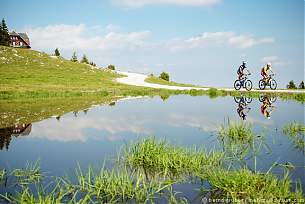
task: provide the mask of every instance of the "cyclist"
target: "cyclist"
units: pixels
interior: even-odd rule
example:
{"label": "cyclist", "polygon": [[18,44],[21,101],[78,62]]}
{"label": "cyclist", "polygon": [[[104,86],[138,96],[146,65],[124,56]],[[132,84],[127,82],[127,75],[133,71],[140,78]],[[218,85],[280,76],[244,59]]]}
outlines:
{"label": "cyclist", "polygon": [[266,83],[271,79],[270,73],[269,75],[268,72],[269,70],[273,75],[272,67],[271,69],[271,64],[270,62],[268,63],[263,67],[262,66],[261,73],[261,74]]}
{"label": "cyclist", "polygon": [[[244,75],[246,75],[244,71],[247,70],[246,63],[244,60],[241,65],[239,67],[237,71],[238,76],[238,80],[241,80],[246,78],[246,76]],[[249,71],[248,72],[249,74]]]}

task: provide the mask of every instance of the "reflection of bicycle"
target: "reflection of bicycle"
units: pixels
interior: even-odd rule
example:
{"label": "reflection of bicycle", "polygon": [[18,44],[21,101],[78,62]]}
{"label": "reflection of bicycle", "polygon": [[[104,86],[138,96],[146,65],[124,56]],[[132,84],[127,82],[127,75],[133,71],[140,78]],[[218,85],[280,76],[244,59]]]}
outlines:
{"label": "reflection of bicycle", "polygon": [[240,96],[236,96],[238,97],[234,97],[234,100],[238,105],[236,110],[239,116],[242,120],[246,120],[246,118],[248,114],[251,109],[251,108],[247,106],[252,102],[252,98],[248,97]]}
{"label": "reflection of bicycle", "polygon": [[275,90],[277,87],[277,83],[272,77],[276,74],[270,74],[268,79],[266,83],[266,79],[263,79],[259,80],[259,88],[262,90],[266,88],[266,86],[268,86],[273,90]]}
{"label": "reflection of bicycle", "polygon": [[250,104],[252,102],[252,98],[248,97],[239,96],[235,97],[234,96],[234,101],[237,103]]}
{"label": "reflection of bicycle", "polygon": [[242,87],[249,91],[252,89],[252,81],[247,78],[248,74],[249,76],[250,74],[251,73],[247,74],[244,76],[246,77],[240,80],[238,78],[234,83],[234,87],[236,90],[240,90]]}
{"label": "reflection of bicycle", "polygon": [[271,104],[275,102],[276,102],[277,98],[277,97],[265,95],[260,95],[259,97],[259,101],[262,102],[267,101]]}

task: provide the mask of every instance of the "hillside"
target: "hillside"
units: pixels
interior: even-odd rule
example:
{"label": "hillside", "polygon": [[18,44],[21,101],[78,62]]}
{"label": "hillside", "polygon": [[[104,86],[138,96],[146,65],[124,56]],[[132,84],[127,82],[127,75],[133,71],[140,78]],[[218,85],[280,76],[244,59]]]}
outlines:
{"label": "hillside", "polygon": [[32,50],[24,49],[15,49],[13,48],[0,46],[0,91],[60,91],[58,92],[67,91],[83,91],[90,92],[108,89],[118,88],[122,88],[127,86],[119,84],[114,81],[115,78],[120,77],[119,75],[110,71],[103,70],[89,65],[71,61],[61,58],[54,57],[47,54]]}

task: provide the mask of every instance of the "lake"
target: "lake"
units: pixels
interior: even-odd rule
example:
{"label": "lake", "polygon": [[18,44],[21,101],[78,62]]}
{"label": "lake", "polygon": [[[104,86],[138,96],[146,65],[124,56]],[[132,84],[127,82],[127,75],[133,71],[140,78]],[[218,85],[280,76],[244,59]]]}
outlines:
{"label": "lake", "polygon": [[[244,99],[229,97],[220,97],[212,99],[207,96],[198,96],[176,95],[163,100],[159,97],[122,100],[106,105],[95,106],[87,110],[76,112],[68,113],[59,117],[53,117],[30,124],[13,125],[0,130],[1,138],[0,167],[12,169],[24,167],[27,162],[40,161],[41,169],[51,175],[68,175],[73,174],[78,164],[84,168],[90,165],[98,167],[104,164],[108,167],[112,166],[114,160],[121,147],[133,141],[146,137],[166,138],[166,140],[175,145],[189,147],[193,146],[204,147],[209,150],[223,150],[225,145],[217,138],[217,131],[221,125],[229,122],[240,121],[252,124],[254,132],[260,135],[262,145],[254,163],[254,157],[250,153],[243,159],[249,168],[266,172],[274,162],[285,164],[292,163],[295,167],[291,172],[292,179],[302,181],[303,190],[305,185],[304,170],[304,148],[296,147],[295,141],[283,133],[282,127],[291,122],[296,122],[304,124],[304,104],[292,101],[284,101],[274,98],[267,108],[263,99]],[[196,196],[189,189],[189,184],[176,187],[188,191],[190,196]],[[273,173],[280,175],[284,170],[280,168],[274,168]],[[271,110],[266,113],[265,108]]]}

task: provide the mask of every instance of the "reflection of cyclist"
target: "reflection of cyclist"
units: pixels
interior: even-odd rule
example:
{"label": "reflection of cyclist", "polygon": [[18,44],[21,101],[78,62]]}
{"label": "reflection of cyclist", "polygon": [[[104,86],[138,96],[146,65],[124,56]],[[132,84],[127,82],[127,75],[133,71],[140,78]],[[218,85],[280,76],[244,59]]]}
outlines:
{"label": "reflection of cyclist", "polygon": [[264,97],[264,99],[262,103],[262,106],[260,108],[261,113],[268,119],[272,118],[271,117],[271,113],[273,112],[274,108],[274,106],[272,106],[272,103],[268,97]]}
{"label": "reflection of cyclist", "polygon": [[245,70],[247,70],[246,63],[244,60],[242,63],[242,65],[240,65],[237,71],[239,81],[240,80],[245,79],[246,78],[245,74],[246,76]]}
{"label": "reflection of cyclist", "polygon": [[272,74],[273,72],[271,67],[271,63],[267,63],[263,68],[262,66],[261,73],[261,74],[266,83],[270,80],[271,77],[269,73],[268,75],[268,71],[270,71]]}
{"label": "reflection of cyclist", "polygon": [[242,118],[242,120],[246,120],[247,115],[250,110],[250,108],[246,106],[249,104],[246,103],[244,98],[243,98],[239,101],[238,105],[237,110],[236,110],[240,118]]}

